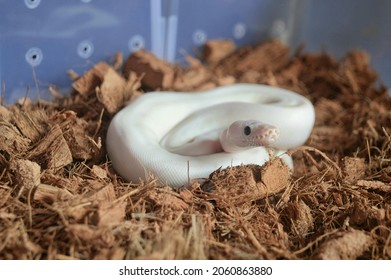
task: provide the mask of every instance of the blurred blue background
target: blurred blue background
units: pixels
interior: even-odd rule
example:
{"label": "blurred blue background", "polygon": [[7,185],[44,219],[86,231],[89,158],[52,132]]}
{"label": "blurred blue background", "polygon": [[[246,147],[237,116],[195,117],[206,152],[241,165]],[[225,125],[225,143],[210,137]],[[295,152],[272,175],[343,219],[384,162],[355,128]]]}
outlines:
{"label": "blurred blue background", "polygon": [[353,49],[362,49],[370,52],[373,67],[380,73],[381,79],[388,87],[391,83],[391,1],[383,0],[330,0],[326,1],[308,0],[122,0],[109,1],[99,0],[0,0],[0,80],[5,89],[3,93],[6,103],[12,103],[25,95],[28,87],[30,98],[51,98],[46,88],[51,84],[57,85],[64,94],[70,90],[71,81],[66,73],[70,68],[81,74],[100,60],[108,60],[118,51],[122,51],[125,57],[133,51],[144,48],[171,62],[182,62],[184,53],[197,54],[205,40],[217,38],[232,38],[238,46],[256,43],[269,38],[279,38],[294,49],[303,42],[307,51],[318,51],[323,50],[338,57]]}

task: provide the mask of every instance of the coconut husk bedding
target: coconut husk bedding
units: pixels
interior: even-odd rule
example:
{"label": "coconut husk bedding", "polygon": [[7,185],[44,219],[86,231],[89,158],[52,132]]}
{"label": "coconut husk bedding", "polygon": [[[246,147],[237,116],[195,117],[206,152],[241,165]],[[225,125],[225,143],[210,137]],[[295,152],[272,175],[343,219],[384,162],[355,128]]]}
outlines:
{"label": "coconut husk bedding", "polygon": [[[52,85],[53,101],[34,101],[27,98],[19,100],[16,104],[0,106],[0,259],[391,259],[391,101],[375,70],[371,68],[369,54],[354,49],[338,60],[325,52],[309,53],[303,48],[293,51],[279,41],[266,41],[257,45],[238,48],[229,40],[214,40],[206,43],[198,58],[185,55],[188,65],[169,64],[143,49],[124,59],[122,54],[116,54],[110,62],[99,62],[85,73],[68,72],[73,80],[73,92],[63,97]],[[292,173],[277,157],[263,166],[249,165],[216,170],[207,178],[192,181],[190,187],[175,190],[163,183],[152,173],[147,180],[128,183],[116,174],[105,151],[105,136],[110,120],[122,107],[147,91],[198,91],[235,83],[260,83],[289,89],[304,95],[313,102],[316,112],[316,124],[306,145],[287,152],[294,157],[295,168]]]}

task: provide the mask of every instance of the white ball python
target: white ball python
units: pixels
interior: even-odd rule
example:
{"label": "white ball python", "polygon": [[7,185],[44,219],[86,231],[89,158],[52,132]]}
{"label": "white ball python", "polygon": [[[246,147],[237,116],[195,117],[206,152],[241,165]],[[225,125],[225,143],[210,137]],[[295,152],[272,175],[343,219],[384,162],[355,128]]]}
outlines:
{"label": "white ball python", "polygon": [[310,134],[314,124],[315,114],[311,102],[304,97],[290,91],[265,85],[245,84],[238,84],[218,88],[204,92],[181,93],[169,92],[160,92],[146,93],[128,105],[116,114],[109,127],[106,142],[108,154],[114,168],[124,179],[135,182],[146,178],[149,172],[165,183],[173,187],[185,186],[189,179],[206,178],[216,169],[245,164],[255,164],[262,165],[269,160],[269,153],[265,145],[274,149],[276,155],[283,155],[285,162],[292,167],[292,159],[284,151],[304,144]]}

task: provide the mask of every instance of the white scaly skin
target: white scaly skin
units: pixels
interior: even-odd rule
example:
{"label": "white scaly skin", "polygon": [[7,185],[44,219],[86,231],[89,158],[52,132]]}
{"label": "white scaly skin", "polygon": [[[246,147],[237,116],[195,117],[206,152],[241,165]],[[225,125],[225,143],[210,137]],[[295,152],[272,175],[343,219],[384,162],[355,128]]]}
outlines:
{"label": "white scaly skin", "polygon": [[[314,125],[315,115],[314,109],[310,101],[302,96],[287,90],[263,85],[245,84],[238,84],[218,88],[204,92],[184,93],[164,92],[148,93],[143,95],[121,110],[113,119],[109,127],[106,141],[107,151],[115,170],[126,180],[136,182],[140,179],[145,179],[148,173],[153,174],[163,182],[175,188],[185,185],[189,179],[208,177],[210,173],[219,168],[244,164],[255,164],[262,165],[269,160],[268,150],[264,147],[253,147],[248,149],[236,148],[227,144],[229,152],[223,152],[219,150],[225,144],[217,142],[217,151],[208,155],[208,150],[213,149],[208,142],[215,143],[232,123],[243,120],[256,120],[268,125],[262,128],[268,130],[271,138],[265,142],[276,150],[275,155],[281,155],[285,150],[302,145],[308,138]],[[207,146],[206,151],[201,151],[201,155],[196,155],[200,145],[196,146],[195,150],[187,152],[182,148],[199,137],[205,142],[200,146]],[[292,159],[285,154],[282,158],[292,167]],[[278,133],[275,138],[273,132]]]}
{"label": "white scaly skin", "polygon": [[[171,131],[159,142],[167,151],[174,153],[187,156],[196,156],[205,155],[222,152],[236,152],[246,150],[252,147],[260,147],[258,146],[270,147],[278,139],[279,133],[278,129],[273,126],[263,123],[257,120],[238,120],[231,124],[226,129],[222,128],[212,130],[204,134],[196,135],[187,142],[178,146],[171,146],[168,138],[171,138]],[[179,124],[176,127],[182,126],[187,127],[192,124],[188,121],[184,121]]]}

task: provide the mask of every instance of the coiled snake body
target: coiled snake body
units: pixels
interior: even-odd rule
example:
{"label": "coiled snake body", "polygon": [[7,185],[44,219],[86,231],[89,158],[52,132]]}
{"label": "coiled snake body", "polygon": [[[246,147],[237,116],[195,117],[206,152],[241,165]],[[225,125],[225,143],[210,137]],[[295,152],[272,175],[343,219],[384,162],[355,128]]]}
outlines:
{"label": "coiled snake body", "polygon": [[[151,173],[165,183],[173,187],[185,186],[190,178],[205,178],[216,169],[244,164],[254,164],[263,165],[269,158],[268,146],[274,150],[275,155],[283,155],[285,150],[299,146],[305,143],[313,128],[315,116],[314,109],[310,101],[304,97],[288,90],[264,85],[246,84],[238,84],[218,88],[204,92],[185,93],[167,92],[157,92],[144,94],[116,114],[109,127],[106,142],[107,151],[115,170],[126,180],[136,182]],[[282,158],[292,167],[291,158],[285,154]]]}

